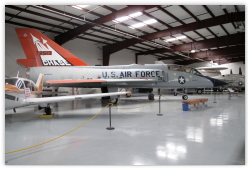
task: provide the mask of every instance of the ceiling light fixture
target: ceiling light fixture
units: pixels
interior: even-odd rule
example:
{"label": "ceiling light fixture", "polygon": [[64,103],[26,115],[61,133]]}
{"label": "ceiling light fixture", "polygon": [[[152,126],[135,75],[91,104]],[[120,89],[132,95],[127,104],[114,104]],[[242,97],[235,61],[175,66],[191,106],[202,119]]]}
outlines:
{"label": "ceiling light fixture", "polygon": [[71,6],[77,9],[80,9],[81,11],[81,9],[86,7],[90,5],[73,5]]}
{"label": "ceiling light fixture", "polygon": [[154,19],[151,19],[143,22],[146,24],[152,24],[158,21]]}
{"label": "ceiling light fixture", "polygon": [[135,12],[137,13],[130,14],[130,15],[117,18],[114,20],[112,21],[118,23],[131,19],[139,16],[143,14],[140,12]]}
{"label": "ceiling light fixture", "polygon": [[179,37],[167,39],[163,41],[169,42],[167,41],[175,41],[179,39],[183,39],[188,37],[184,36],[179,36]]}
{"label": "ceiling light fixture", "polygon": [[134,18],[141,15],[143,14],[140,12],[136,12],[136,13],[131,14],[128,16]]}
{"label": "ceiling light fixture", "polygon": [[182,39],[187,38],[187,37],[183,35],[184,36],[175,37],[178,39]]}
{"label": "ceiling light fixture", "polygon": [[82,8],[84,8],[88,6],[90,5],[75,5]]}
{"label": "ceiling light fixture", "polygon": [[178,39],[175,38],[172,38],[164,40],[167,42],[168,41],[174,41]]}
{"label": "ceiling light fixture", "polygon": [[195,53],[195,50],[191,50],[191,53]]}
{"label": "ceiling light fixture", "polygon": [[138,24],[131,25],[131,27],[136,28],[144,26],[145,24],[141,22],[142,23],[136,23]]}

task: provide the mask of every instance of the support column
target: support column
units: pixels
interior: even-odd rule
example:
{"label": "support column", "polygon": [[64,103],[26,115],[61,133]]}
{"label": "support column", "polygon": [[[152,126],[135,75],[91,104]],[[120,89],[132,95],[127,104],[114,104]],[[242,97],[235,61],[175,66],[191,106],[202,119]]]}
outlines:
{"label": "support column", "polygon": [[109,47],[105,46],[103,48],[103,66],[108,66],[109,64],[110,56],[110,52]]}

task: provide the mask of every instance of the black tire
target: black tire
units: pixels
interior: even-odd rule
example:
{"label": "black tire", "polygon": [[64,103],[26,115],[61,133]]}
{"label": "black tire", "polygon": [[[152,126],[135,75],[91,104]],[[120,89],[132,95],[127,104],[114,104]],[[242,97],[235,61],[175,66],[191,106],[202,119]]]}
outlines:
{"label": "black tire", "polygon": [[45,110],[46,115],[51,115],[51,108],[50,107],[46,107]]}
{"label": "black tire", "polygon": [[154,93],[153,95],[152,93],[148,95],[148,99],[150,100],[154,100]]}
{"label": "black tire", "polygon": [[183,95],[182,98],[183,100],[187,100],[188,98],[188,96],[187,95]]}

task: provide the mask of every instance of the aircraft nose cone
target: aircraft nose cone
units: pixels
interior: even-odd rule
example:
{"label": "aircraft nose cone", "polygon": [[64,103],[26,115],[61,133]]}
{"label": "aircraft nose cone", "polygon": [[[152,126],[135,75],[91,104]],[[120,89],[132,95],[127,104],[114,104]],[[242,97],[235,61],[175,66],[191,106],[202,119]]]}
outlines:
{"label": "aircraft nose cone", "polygon": [[227,85],[228,83],[225,82],[221,80],[215,79],[212,80],[212,81],[214,85],[214,87],[223,86]]}

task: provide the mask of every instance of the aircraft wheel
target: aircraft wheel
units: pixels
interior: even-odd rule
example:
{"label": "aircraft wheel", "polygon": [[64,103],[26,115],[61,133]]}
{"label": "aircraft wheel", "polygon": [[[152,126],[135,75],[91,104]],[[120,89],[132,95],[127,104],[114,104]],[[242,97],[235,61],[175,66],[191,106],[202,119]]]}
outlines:
{"label": "aircraft wheel", "polygon": [[183,95],[182,98],[183,100],[187,100],[188,98],[188,96],[187,95]]}
{"label": "aircraft wheel", "polygon": [[150,100],[154,100],[154,94],[150,93],[148,96],[149,101]]}
{"label": "aircraft wheel", "polygon": [[197,93],[199,94],[202,94],[203,92],[203,90],[201,89],[197,89]]}
{"label": "aircraft wheel", "polygon": [[51,115],[51,108],[50,107],[46,107],[45,110],[46,115]]}

